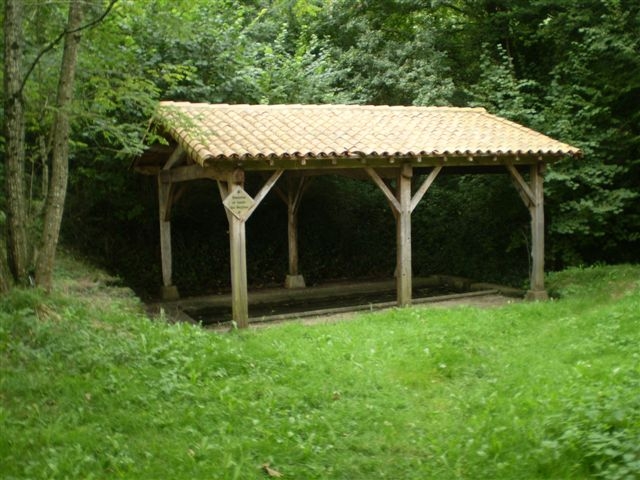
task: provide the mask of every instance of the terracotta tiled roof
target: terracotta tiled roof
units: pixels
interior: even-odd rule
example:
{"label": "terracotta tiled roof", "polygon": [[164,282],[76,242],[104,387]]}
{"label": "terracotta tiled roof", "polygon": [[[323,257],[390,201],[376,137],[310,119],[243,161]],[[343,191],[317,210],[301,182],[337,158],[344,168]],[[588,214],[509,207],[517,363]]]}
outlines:
{"label": "terracotta tiled roof", "polygon": [[488,113],[481,108],[332,105],[238,105],[173,102],[161,102],[155,120],[165,130],[188,151],[193,160],[202,165],[224,159],[252,158],[394,156],[490,155],[519,155],[528,154],[548,156],[581,155],[578,149],[515,123]]}

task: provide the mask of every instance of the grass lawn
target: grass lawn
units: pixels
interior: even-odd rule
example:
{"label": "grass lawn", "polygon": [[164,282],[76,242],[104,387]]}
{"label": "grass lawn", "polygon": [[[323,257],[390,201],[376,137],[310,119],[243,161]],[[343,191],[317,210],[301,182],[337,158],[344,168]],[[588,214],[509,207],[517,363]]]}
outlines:
{"label": "grass lawn", "polygon": [[277,476],[294,479],[580,479],[585,478],[640,479],[640,265],[574,269],[551,275],[547,283],[558,299],[549,302],[514,304],[491,309],[418,307],[365,314],[341,323],[309,325],[290,323],[247,332],[213,333],[190,325],[148,320],[139,302],[125,289],[109,287],[103,275],[66,257],[59,268],[57,289],[50,297],[33,290],[16,291],[0,301],[0,478],[250,479]]}

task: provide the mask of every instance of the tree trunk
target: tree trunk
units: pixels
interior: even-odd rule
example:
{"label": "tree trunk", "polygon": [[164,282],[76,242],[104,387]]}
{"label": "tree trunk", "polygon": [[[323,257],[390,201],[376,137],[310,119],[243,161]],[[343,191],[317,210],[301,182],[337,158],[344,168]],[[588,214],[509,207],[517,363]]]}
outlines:
{"label": "tree trunk", "polygon": [[[14,281],[20,284],[27,284],[29,263],[27,249],[27,216],[25,190],[25,125],[21,82],[23,78],[21,62],[23,55],[23,30],[22,26],[23,16],[23,0],[5,0],[4,37],[4,83],[5,97],[4,112],[5,134],[5,187],[7,207],[6,242],[6,261],[4,255],[0,256],[0,262],[8,262],[0,268],[3,277],[10,271]],[[10,279],[6,279],[7,284],[12,283]]]}
{"label": "tree trunk", "polygon": [[6,255],[4,249],[4,245],[0,244],[0,295],[9,291],[11,287],[12,283],[11,277],[6,260]]}
{"label": "tree trunk", "polygon": [[52,285],[53,269],[63,213],[68,180],[68,164],[70,125],[70,109],[72,101],[75,75],[79,46],[81,35],[79,30],[83,17],[83,8],[84,2],[80,0],[74,0],[70,3],[67,27],[67,32],[64,42],[64,48],[58,87],[56,111],[52,135],[52,149],[51,178],[45,206],[45,214],[41,247],[36,264],[36,284],[50,291]]}

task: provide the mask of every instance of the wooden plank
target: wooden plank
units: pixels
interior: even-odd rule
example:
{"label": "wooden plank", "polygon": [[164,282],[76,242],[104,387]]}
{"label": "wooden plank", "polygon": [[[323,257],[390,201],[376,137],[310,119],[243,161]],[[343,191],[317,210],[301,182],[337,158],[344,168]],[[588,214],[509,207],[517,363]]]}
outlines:
{"label": "wooden plank", "polygon": [[[251,323],[265,323],[290,319],[296,319],[312,317],[319,317],[351,312],[381,310],[396,307],[396,302],[390,302],[379,302],[320,309],[289,313],[269,315],[253,318]],[[495,289],[488,289],[480,291],[452,294],[420,298],[413,300],[413,304],[436,304],[440,302],[449,302],[454,301],[461,302],[467,299],[471,303],[483,297],[489,297],[499,294]],[[188,322],[191,317],[187,317]]]}
{"label": "wooden plank", "polygon": [[412,169],[411,165],[403,165],[398,176],[397,187],[397,192],[399,207],[398,214],[396,218],[397,228],[397,275],[396,279],[397,283],[397,300],[398,306],[407,306],[411,304],[412,298],[412,262],[411,239],[411,205]]}
{"label": "wooden plank", "polygon": [[229,174],[230,170],[217,167],[202,167],[199,165],[190,165],[177,167],[170,170],[163,170],[162,173],[164,179],[173,183],[183,182],[200,179],[205,179],[222,180],[226,179]]}
{"label": "wooden plank", "polygon": [[529,208],[535,204],[536,200],[535,196],[533,192],[527,183],[515,167],[511,164],[505,164],[506,167],[510,173],[514,184],[520,196],[525,204]]}
{"label": "wooden plank", "polygon": [[389,202],[394,213],[400,212],[401,206],[399,202],[386,184],[378,174],[373,168],[365,167],[364,169],[372,180],[378,186]]}
{"label": "wooden plank", "polygon": [[411,200],[411,204],[410,209],[411,213],[414,210],[434,181],[435,179],[442,169],[441,165],[433,168],[433,169],[420,187],[413,196]]}
{"label": "wooden plank", "polygon": [[544,283],[544,257],[545,253],[544,244],[544,206],[543,183],[544,164],[541,163],[530,167],[531,189],[534,199],[534,201],[530,208],[531,220],[532,248],[531,252],[532,258],[531,283],[531,289],[527,294],[527,298],[531,300],[543,300],[548,298]]}
{"label": "wooden plank", "polygon": [[[276,169],[284,169],[290,172],[299,171],[361,169],[365,167],[380,169],[395,168],[400,164],[409,163],[415,168],[428,168],[436,166],[454,167],[496,166],[508,163],[516,165],[532,165],[540,161],[541,156],[537,154],[518,155],[490,155],[476,155],[470,163],[468,155],[453,155],[449,156],[439,155],[418,157],[414,156],[388,157],[381,156],[359,157],[312,157],[303,159],[295,158],[279,158],[251,157],[240,160],[216,160],[216,163],[225,163],[234,165],[249,171],[272,171]],[[562,155],[543,155],[542,160],[551,162],[563,159]]]}

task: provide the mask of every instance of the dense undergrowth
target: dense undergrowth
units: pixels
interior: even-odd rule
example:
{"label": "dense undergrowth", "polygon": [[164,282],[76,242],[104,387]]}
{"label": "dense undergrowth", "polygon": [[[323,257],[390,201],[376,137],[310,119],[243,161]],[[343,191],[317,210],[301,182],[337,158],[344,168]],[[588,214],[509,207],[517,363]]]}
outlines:
{"label": "dense undergrowth", "polygon": [[640,266],[609,266],[569,270],[549,276],[549,285],[557,299],[545,303],[513,304],[494,309],[419,307],[362,315],[345,322],[302,325],[295,322],[259,330],[218,334],[191,325],[149,320],[137,298],[99,273],[66,257],[59,268],[56,291],[47,296],[36,290],[16,290],[0,301],[0,470],[3,478],[186,478],[265,478],[280,472],[284,478],[521,479],[640,479]]}

